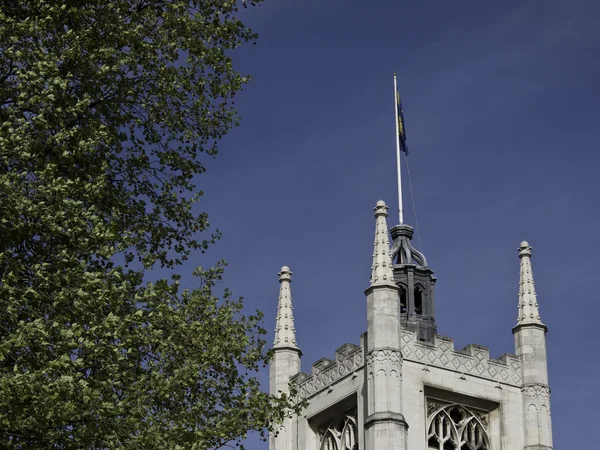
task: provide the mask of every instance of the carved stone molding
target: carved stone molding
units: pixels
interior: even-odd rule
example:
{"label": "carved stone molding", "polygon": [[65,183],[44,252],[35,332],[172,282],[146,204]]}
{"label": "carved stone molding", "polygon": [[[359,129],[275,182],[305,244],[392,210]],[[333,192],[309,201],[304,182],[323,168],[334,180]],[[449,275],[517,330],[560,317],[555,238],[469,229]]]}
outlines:
{"label": "carved stone molding", "polygon": [[432,400],[431,399],[427,399],[427,417],[430,417],[435,412],[443,406],[445,406],[446,405]]}
{"label": "carved stone molding", "polygon": [[509,385],[520,387],[522,383],[522,363],[520,358],[514,355],[505,355],[499,359],[490,358],[488,349],[482,346],[470,345],[461,350],[454,350],[454,344],[452,339],[436,335],[434,345],[418,342],[414,332],[403,330],[401,334],[401,349],[404,359],[425,364],[429,366],[445,368],[459,373],[478,377]]}
{"label": "carved stone molding", "polygon": [[367,363],[369,367],[373,366],[375,362],[380,363],[390,363],[393,365],[401,365],[403,360],[401,352],[398,350],[389,348],[391,349],[377,349],[370,352],[367,356]]}
{"label": "carved stone molding", "polygon": [[543,404],[549,399],[550,395],[550,388],[545,385],[538,384],[525,386],[520,390],[526,395],[527,399],[531,401],[541,400]]}
{"label": "carved stone molding", "polygon": [[366,417],[364,423],[365,429],[366,429],[377,423],[386,422],[393,422],[402,425],[408,430],[409,426],[402,414],[386,411],[388,412],[382,412],[374,413]]}
{"label": "carved stone molding", "polygon": [[402,378],[402,363],[403,359],[400,351],[392,348],[388,348],[384,349],[376,349],[368,353],[366,359],[369,372],[384,370],[386,375],[390,375],[393,371],[398,377]]}

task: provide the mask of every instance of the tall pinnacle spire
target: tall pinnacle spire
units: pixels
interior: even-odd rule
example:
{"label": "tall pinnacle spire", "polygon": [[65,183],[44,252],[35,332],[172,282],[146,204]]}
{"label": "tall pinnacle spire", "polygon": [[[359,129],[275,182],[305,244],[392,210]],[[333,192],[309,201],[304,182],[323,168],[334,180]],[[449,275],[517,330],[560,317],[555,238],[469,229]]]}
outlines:
{"label": "tall pinnacle spire", "polygon": [[290,285],[292,273],[288,266],[283,266],[279,272],[280,288],[275,333],[274,348],[286,348],[299,349],[296,342],[294,325],[292,301]]}
{"label": "tall pinnacle spire", "polygon": [[370,282],[371,286],[387,285],[396,287],[393,278],[392,264],[389,240],[386,217],[388,208],[383,200],[377,202],[375,209],[376,225],[373,259],[372,272]]}
{"label": "tall pinnacle spire", "polygon": [[531,265],[531,252],[532,248],[526,241],[522,241],[519,248],[520,266],[519,304],[518,309],[518,320],[517,325],[534,324],[543,325],[540,318]]}

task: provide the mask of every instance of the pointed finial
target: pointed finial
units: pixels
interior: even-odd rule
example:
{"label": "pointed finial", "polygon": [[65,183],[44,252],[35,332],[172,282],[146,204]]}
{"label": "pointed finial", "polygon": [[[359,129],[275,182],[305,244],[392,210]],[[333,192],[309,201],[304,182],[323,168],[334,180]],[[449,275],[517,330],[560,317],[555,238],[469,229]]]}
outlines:
{"label": "pointed finial", "polygon": [[291,281],[291,277],[292,273],[289,267],[284,265],[278,274],[280,282],[283,281]]}
{"label": "pointed finial", "polygon": [[383,200],[379,200],[374,208],[376,220],[375,240],[374,245],[373,262],[370,282],[370,286],[385,285],[396,287],[393,278],[392,263],[390,249],[388,230],[386,221],[388,208]]}
{"label": "pointed finial", "polygon": [[290,348],[299,350],[295,338],[295,333],[292,302],[291,291],[290,285],[292,272],[288,266],[283,266],[278,274],[280,283],[280,287],[278,303],[278,307],[275,332],[274,349],[281,348]]}
{"label": "pointed finial", "polygon": [[518,249],[520,260],[520,276],[519,295],[518,318],[517,325],[530,324],[544,325],[541,321],[533,277],[531,265],[532,248],[527,241],[522,241]]}
{"label": "pointed finial", "polygon": [[425,255],[421,252],[415,249],[412,245],[411,240],[413,236],[413,229],[411,226],[404,224],[393,226],[390,231],[393,240],[393,244],[391,250],[391,260],[397,264],[414,264],[425,267],[427,266],[427,261]]}
{"label": "pointed finial", "polygon": [[531,257],[532,253],[531,254],[532,248],[527,241],[522,241],[518,249],[519,251],[519,256],[527,256]]}

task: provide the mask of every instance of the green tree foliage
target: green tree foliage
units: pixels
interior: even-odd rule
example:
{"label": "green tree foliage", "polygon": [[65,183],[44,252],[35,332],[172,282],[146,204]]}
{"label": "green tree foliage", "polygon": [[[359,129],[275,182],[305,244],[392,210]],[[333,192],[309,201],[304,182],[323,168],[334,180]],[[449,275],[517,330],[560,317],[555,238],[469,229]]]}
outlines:
{"label": "green tree foliage", "polygon": [[[252,429],[263,433],[295,406],[292,396],[273,398],[260,391],[254,372],[267,361],[260,313],[244,317],[240,300],[214,297],[212,290],[222,276],[223,266],[196,271],[199,287],[189,292],[179,289],[177,267],[194,252],[204,251],[217,236],[197,240],[208,227],[206,214],[193,212],[201,194],[196,188],[194,178],[205,170],[200,156],[217,154],[217,142],[238,121],[231,100],[247,80],[233,69],[230,52],[257,37],[238,18],[237,0],[1,0],[0,5],[0,448],[119,449],[214,449],[239,440]],[[149,284],[143,275],[158,266],[172,276]]]}

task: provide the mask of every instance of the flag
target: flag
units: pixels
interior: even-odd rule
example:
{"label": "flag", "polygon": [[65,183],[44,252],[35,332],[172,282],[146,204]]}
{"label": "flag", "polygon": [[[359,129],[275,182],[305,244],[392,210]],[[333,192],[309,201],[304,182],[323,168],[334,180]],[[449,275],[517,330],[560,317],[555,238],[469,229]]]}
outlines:
{"label": "flag", "polygon": [[406,136],[404,118],[403,114],[403,110],[400,97],[400,93],[397,91],[397,103],[398,131],[401,150],[405,152],[408,156],[408,149],[406,143]]}

